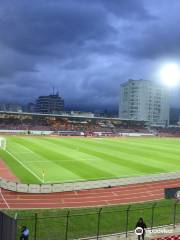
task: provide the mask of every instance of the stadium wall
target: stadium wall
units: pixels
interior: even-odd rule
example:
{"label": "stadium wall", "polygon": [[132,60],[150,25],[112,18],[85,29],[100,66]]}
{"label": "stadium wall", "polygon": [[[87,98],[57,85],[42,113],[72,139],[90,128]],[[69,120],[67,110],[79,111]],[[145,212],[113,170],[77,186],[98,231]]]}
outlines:
{"label": "stadium wall", "polygon": [[63,183],[47,184],[26,184],[18,183],[6,180],[7,179],[0,178],[0,187],[4,189],[17,192],[28,193],[47,193],[58,192],[73,191],[84,190],[100,188],[107,188],[115,186],[119,186],[123,185],[134,184],[142,183],[159,181],[164,180],[169,180],[176,179],[180,178],[180,172],[176,172],[174,173],[169,173],[153,174],[145,176],[141,176],[125,178],[110,179],[93,181],[70,182]]}
{"label": "stadium wall", "polygon": [[[26,135],[51,135],[55,133],[54,131],[46,131],[28,130],[6,130],[0,129],[0,134],[9,134]],[[136,133],[130,132],[117,132],[117,135],[121,136],[136,137],[151,136],[155,136],[155,134],[151,133],[142,133],[140,132]],[[56,134],[58,134],[61,136],[83,136],[86,134],[82,131],[57,131]],[[95,136],[103,137],[104,136],[111,136],[113,135],[112,132],[104,132],[99,131],[95,132],[92,132],[92,135]]]}
{"label": "stadium wall", "polygon": [[44,131],[30,130],[6,130],[0,129],[0,133],[9,134],[29,134],[30,131],[30,134],[39,135],[49,135],[55,132],[53,131]]}
{"label": "stadium wall", "polygon": [[151,133],[121,133],[118,135],[123,136],[136,137],[150,136],[155,136],[155,134]]}

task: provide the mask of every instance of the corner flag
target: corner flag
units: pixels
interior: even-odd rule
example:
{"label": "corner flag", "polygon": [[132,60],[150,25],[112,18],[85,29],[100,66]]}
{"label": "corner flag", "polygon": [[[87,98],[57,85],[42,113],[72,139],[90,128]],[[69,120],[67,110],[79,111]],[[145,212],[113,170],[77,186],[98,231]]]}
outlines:
{"label": "corner flag", "polygon": [[43,169],[42,173],[43,183],[45,182],[45,171]]}

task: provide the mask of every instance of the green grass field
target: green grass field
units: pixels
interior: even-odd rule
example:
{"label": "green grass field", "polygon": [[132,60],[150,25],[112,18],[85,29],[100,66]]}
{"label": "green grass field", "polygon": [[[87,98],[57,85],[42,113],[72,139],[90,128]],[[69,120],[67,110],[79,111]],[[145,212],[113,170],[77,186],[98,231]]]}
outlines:
{"label": "green grass field", "polygon": [[77,138],[49,137],[45,137],[7,136],[7,144],[6,151],[0,149],[0,156],[8,165],[19,179],[24,183],[43,183],[43,172],[45,173],[44,182],[49,183],[83,180],[104,179],[111,178],[135,176],[146,175],[154,173],[173,172],[180,170],[180,139],[172,138],[107,138],[85,138],[81,137]]}

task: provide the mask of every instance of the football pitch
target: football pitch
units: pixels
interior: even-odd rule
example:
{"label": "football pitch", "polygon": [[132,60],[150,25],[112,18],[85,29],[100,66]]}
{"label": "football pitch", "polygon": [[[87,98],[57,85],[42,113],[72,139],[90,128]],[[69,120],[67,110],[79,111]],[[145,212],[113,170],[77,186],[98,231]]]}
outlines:
{"label": "football pitch", "polygon": [[62,137],[9,136],[5,138],[7,142],[6,150],[0,150],[0,156],[7,164],[20,181],[24,183],[53,183],[68,182],[88,180],[103,179],[136,176],[146,175],[155,173],[176,172],[180,170],[180,139],[174,138],[158,138],[154,137],[150,138],[94,138],[76,137],[72,138]]}

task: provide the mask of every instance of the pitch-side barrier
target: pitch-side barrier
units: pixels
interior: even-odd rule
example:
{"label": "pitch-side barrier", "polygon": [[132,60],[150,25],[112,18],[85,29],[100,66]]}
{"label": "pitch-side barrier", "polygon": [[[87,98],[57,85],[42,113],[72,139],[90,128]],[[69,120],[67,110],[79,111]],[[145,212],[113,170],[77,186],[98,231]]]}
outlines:
{"label": "pitch-side barrier", "polygon": [[92,189],[103,188],[108,188],[116,186],[127,185],[132,184],[145,183],[166,180],[171,180],[180,178],[180,172],[175,172],[173,173],[168,173],[154,174],[143,176],[139,176],[123,178],[110,179],[100,180],[85,181],[71,182],[59,183],[49,184],[43,183],[45,184],[26,184],[9,181],[5,179],[1,178],[0,179],[0,188],[2,188],[10,191],[26,193],[47,193],[60,192],[75,191]]}

